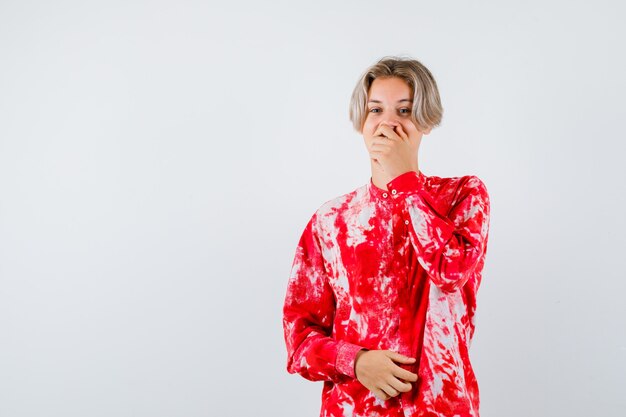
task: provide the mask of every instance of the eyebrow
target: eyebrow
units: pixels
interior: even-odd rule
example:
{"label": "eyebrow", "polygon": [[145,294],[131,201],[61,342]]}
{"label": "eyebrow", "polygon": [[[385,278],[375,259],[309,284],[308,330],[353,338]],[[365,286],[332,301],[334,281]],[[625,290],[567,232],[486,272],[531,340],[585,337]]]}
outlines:
{"label": "eyebrow", "polygon": [[[397,101],[399,102],[397,103],[404,102],[412,102],[412,100],[408,99],[402,99]],[[368,103],[382,103],[381,101],[377,100],[369,100]]]}

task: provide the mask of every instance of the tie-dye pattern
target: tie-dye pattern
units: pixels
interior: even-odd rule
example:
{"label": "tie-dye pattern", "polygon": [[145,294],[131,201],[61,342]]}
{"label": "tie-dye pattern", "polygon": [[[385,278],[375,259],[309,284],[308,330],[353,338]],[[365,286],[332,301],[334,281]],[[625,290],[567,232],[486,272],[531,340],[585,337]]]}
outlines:
{"label": "tie-dye pattern", "polygon": [[[323,381],[321,417],[444,416],[479,417],[479,391],[468,353],[475,327],[476,296],[481,280],[488,239],[490,203],[486,187],[477,176],[445,177],[425,176],[422,172],[409,171],[395,178],[387,184],[388,191],[376,187],[370,178],[369,183],[321,205],[308,222],[298,243],[287,288],[283,310],[283,327],[288,356],[287,372],[299,374],[310,381]],[[391,350],[419,359],[415,364],[400,366],[418,374],[418,380],[410,391],[384,401],[378,399],[354,377],[355,354],[362,348]]]}

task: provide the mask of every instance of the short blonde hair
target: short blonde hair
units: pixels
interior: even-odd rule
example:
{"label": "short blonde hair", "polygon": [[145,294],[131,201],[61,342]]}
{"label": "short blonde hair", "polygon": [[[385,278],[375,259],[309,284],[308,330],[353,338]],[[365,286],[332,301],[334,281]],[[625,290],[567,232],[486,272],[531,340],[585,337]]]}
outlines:
{"label": "short blonde hair", "polygon": [[443,112],[439,93],[436,82],[432,74],[423,64],[416,60],[397,56],[386,56],[370,67],[362,74],[353,91],[350,104],[349,116],[355,130],[362,134],[362,129],[368,114],[367,106],[369,91],[374,79],[380,77],[384,78],[397,77],[405,81],[411,89],[413,94],[413,103],[411,115],[412,120],[420,130],[424,131],[437,126],[441,123]]}

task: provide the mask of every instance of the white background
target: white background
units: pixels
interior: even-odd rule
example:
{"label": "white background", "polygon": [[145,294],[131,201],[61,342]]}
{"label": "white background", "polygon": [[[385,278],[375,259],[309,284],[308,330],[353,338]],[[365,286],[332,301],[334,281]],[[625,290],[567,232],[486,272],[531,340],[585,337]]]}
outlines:
{"label": "white background", "polygon": [[318,416],[322,385],[288,373],[282,329],[282,302],[297,241],[309,217],[322,203],[367,183],[371,170],[362,138],[347,120],[350,95],[360,73],[384,55],[404,54],[419,60],[434,72],[444,105],[443,123],[421,141],[420,170],[437,176],[477,175],[487,184],[492,206],[489,247],[478,300],[477,327],[470,353],[481,391],[481,416],[623,416],[626,359],[624,132],[625,108],[624,6],[619,1],[451,2],[298,2],[122,1],[0,1],[0,417],[171,416]]}

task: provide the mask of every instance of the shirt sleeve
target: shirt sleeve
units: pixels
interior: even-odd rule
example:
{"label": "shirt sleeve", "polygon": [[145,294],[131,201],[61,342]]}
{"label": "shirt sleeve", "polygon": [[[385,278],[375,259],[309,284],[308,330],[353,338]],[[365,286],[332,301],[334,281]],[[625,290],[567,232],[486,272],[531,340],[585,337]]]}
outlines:
{"label": "shirt sleeve", "polygon": [[468,280],[481,257],[486,252],[489,226],[490,204],[488,193],[485,185],[477,176],[468,176],[462,179],[452,199],[452,204],[444,215],[435,209],[441,210],[441,204],[437,204],[433,196],[423,186],[422,180],[416,171],[410,171],[396,177],[387,184],[388,190],[406,203],[405,212],[408,221],[410,238],[416,250],[418,260],[425,269],[435,285],[445,292],[452,292],[462,287]]}
{"label": "shirt sleeve", "polygon": [[314,226],[316,215],[314,214],[304,229],[298,244],[292,266],[283,308],[283,326],[287,352],[287,371],[292,374],[298,373],[310,381],[329,380],[335,382],[341,382],[355,377],[355,357],[361,346],[331,337],[335,310],[335,301],[334,294],[327,278],[321,250]]}

